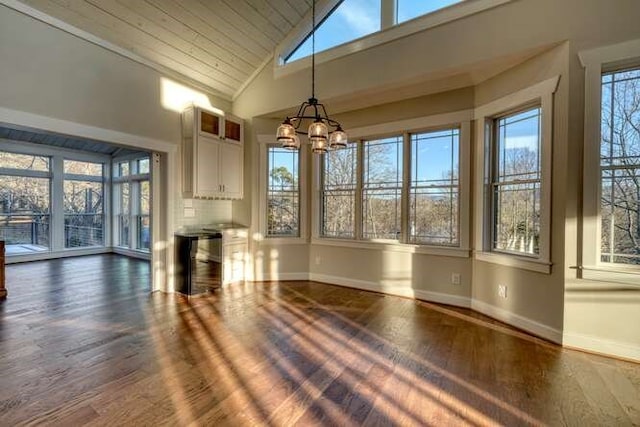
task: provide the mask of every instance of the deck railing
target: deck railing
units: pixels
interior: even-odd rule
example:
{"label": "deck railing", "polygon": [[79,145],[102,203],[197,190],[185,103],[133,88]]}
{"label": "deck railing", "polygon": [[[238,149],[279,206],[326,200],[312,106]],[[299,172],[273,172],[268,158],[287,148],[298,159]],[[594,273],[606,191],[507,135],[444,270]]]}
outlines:
{"label": "deck railing", "polygon": [[[50,248],[50,214],[17,215],[11,214],[9,215],[0,215],[0,240],[4,240],[7,245],[33,245],[45,248]],[[64,248],[70,248],[96,246],[104,246],[104,217],[100,214],[64,214]]]}

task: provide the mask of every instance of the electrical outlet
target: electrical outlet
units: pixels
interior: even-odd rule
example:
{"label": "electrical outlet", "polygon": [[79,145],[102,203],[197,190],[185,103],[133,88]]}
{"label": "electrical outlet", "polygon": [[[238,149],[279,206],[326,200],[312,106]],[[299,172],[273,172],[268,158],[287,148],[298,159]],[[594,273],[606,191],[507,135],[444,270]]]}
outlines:
{"label": "electrical outlet", "polygon": [[316,256],[315,259],[315,265],[320,265],[321,263],[321,258],[320,256]]}
{"label": "electrical outlet", "polygon": [[456,285],[460,285],[461,283],[461,275],[458,273],[452,273],[451,278],[451,284]]}
{"label": "electrical outlet", "polygon": [[507,297],[507,285],[501,284],[503,285],[498,285],[498,295],[502,298],[506,299]]}

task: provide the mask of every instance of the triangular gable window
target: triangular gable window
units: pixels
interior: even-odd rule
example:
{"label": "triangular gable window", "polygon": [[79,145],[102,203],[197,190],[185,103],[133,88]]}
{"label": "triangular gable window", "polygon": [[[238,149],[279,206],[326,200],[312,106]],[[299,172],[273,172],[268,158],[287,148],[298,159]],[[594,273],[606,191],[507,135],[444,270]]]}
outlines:
{"label": "triangular gable window", "polygon": [[[344,0],[338,1],[334,0],[337,4],[329,14],[316,25],[315,46],[315,53],[321,52],[348,43],[366,36],[396,27],[397,30],[388,31],[376,41],[366,38],[362,42],[343,50],[342,54],[360,50],[401,37],[475,13],[482,10],[494,7],[513,0],[487,0],[485,5],[478,6],[479,2],[463,0]],[[312,52],[312,41],[309,33],[306,38],[284,59],[285,64],[310,56]],[[435,16],[438,11],[451,8],[450,12],[440,17]],[[403,24],[411,20],[416,20],[408,26]],[[278,54],[284,54],[287,48],[283,48]],[[388,7],[382,8],[389,3]]]}

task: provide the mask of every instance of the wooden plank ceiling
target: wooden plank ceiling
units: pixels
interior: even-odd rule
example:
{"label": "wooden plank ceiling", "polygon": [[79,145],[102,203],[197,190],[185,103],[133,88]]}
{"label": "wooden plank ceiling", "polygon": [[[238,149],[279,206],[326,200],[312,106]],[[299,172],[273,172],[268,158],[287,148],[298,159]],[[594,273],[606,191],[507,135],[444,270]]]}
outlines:
{"label": "wooden plank ceiling", "polygon": [[161,72],[169,70],[228,98],[232,98],[273,53],[275,48],[300,21],[310,8],[311,0],[19,0],[24,4],[145,59]]}

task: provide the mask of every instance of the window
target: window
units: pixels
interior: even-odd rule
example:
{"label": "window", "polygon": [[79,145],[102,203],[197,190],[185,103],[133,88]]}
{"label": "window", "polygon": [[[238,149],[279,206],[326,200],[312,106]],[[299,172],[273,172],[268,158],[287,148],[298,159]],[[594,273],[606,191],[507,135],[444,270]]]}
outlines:
{"label": "window", "polygon": [[275,146],[267,146],[267,153],[267,226],[266,233],[268,237],[300,237],[300,203],[299,162],[300,152],[288,150]]}
{"label": "window", "polygon": [[[137,217],[137,233],[136,248],[145,251],[149,251],[150,247],[150,183],[147,179],[139,182],[139,190],[140,194],[139,199],[139,204]],[[148,172],[148,159],[146,159],[147,170]]]}
{"label": "window", "polygon": [[117,232],[116,241],[118,246],[129,247],[129,233],[130,213],[131,215],[130,206],[130,182],[123,182],[118,184],[114,187],[114,191],[118,196],[118,202],[116,209],[116,227]]}
{"label": "window", "polygon": [[413,243],[435,245],[458,246],[460,241],[459,236],[459,150],[460,130],[456,128],[413,134],[411,138],[411,176],[409,196],[409,241]]}
{"label": "window", "polygon": [[128,176],[130,173],[130,166],[129,161],[124,161],[122,162],[117,162],[116,165],[115,176],[120,177]]}
{"label": "window", "polygon": [[139,159],[136,161],[137,165],[137,173],[140,174],[148,174],[149,172],[149,158],[145,158],[143,159]]}
{"label": "window", "polygon": [[[330,0],[326,2],[320,2],[316,12],[315,52],[322,54],[316,58],[316,62],[323,62],[367,49],[477,13],[499,6],[512,0],[366,0]],[[310,56],[312,52],[311,29],[311,19],[308,19],[287,36],[275,49],[275,64],[287,65],[285,73],[309,65],[299,59]]]}
{"label": "window", "polygon": [[501,251],[530,255],[539,255],[541,178],[540,149],[540,108],[536,107],[495,119],[493,142],[491,183],[492,189],[491,216],[493,232],[492,241],[492,250]]}
{"label": "window", "polygon": [[362,234],[364,239],[390,239],[399,240],[401,236],[401,203],[403,172],[403,138],[399,136],[385,139],[368,141],[363,142],[364,155],[362,193]]}
{"label": "window", "polygon": [[19,154],[0,151],[0,239],[5,241],[8,255],[42,251],[50,249],[50,206],[51,202],[50,191],[51,182],[50,167],[51,158],[44,156]]}
{"label": "window", "polygon": [[[371,132],[394,136],[351,142],[346,150],[331,151],[323,156],[320,180],[320,198],[321,212],[318,229],[319,237],[358,240],[373,242],[380,240],[387,244],[391,241],[420,246],[419,250],[433,253],[468,256],[468,237],[461,237],[461,227],[468,231],[469,214],[461,215],[461,209],[468,210],[468,202],[463,200],[469,197],[469,172],[460,177],[461,163],[468,166],[469,156],[470,113],[462,112],[449,115],[413,119],[356,130],[356,135]],[[411,129],[432,129],[428,131],[397,132],[405,123]],[[459,119],[456,125],[442,125]],[[460,140],[467,140],[464,149]]]}
{"label": "window", "polygon": [[601,214],[600,261],[605,263],[628,264],[640,265],[640,68],[604,73],[602,77],[600,165],[600,210]]}
{"label": "window", "polygon": [[322,192],[321,199],[322,206],[321,235],[325,237],[350,238],[355,238],[355,201],[357,181],[357,165],[356,161],[357,151],[357,144],[350,144],[344,149],[323,154]]}
{"label": "window", "polygon": [[476,162],[475,223],[476,259],[549,274],[551,270],[550,249],[551,219],[551,168],[553,105],[553,95],[558,87],[559,77],[555,76],[475,109],[476,127]]}
{"label": "window", "polygon": [[[356,39],[380,30],[381,0],[342,0],[336,9],[329,14],[326,19],[317,26],[315,37],[315,49],[316,53]],[[312,54],[312,38],[308,36],[286,59],[285,63],[291,62]]]}
{"label": "window", "polygon": [[64,232],[65,248],[96,246],[104,245],[103,235],[104,229],[104,203],[103,164],[70,160],[64,160],[64,225]]}
{"label": "window", "polygon": [[640,89],[640,38],[620,43],[579,52],[578,56],[585,69],[585,108],[584,139],[583,210],[580,239],[582,254],[582,264],[576,272],[579,278],[638,285],[640,281],[638,249],[635,242],[640,234],[637,230],[638,195],[632,193],[638,188],[638,169],[640,165],[640,133],[638,133]]}
{"label": "window", "polygon": [[150,183],[149,176],[150,160],[148,156],[114,161],[113,222],[113,238],[116,246],[143,252],[149,252],[151,245],[151,231],[150,227],[151,223],[150,209],[151,205]]}

